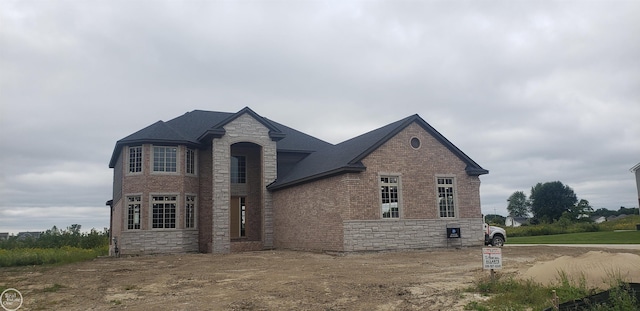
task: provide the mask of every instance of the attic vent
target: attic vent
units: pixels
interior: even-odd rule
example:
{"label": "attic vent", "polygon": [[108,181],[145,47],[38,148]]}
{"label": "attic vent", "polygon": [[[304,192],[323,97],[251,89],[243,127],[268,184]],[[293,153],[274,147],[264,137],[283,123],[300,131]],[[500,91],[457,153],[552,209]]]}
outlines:
{"label": "attic vent", "polygon": [[411,137],[410,143],[411,147],[415,149],[419,149],[421,144],[421,142],[418,137],[413,137],[412,139]]}

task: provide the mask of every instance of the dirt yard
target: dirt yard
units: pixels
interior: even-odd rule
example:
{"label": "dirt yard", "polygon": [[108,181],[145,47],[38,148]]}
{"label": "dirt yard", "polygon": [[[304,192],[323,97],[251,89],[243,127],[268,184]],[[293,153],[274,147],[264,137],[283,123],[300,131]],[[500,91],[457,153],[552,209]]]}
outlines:
{"label": "dirt yard", "polygon": [[[481,300],[480,296],[463,292],[477,278],[490,272],[482,270],[482,250],[473,248],[443,250],[348,254],[332,254],[286,251],[267,251],[222,255],[200,254],[165,255],[119,258],[100,258],[92,261],[58,266],[0,268],[0,286],[19,290],[25,299],[21,310],[297,310],[462,310],[464,305],[473,300]],[[631,265],[620,265],[620,273],[640,280],[640,255],[640,250],[623,250],[542,246],[508,247],[503,248],[503,272],[529,277],[537,277],[527,273],[537,269],[548,278],[550,271],[583,261],[585,270],[614,269],[600,266],[600,262],[614,262],[613,256],[618,256]]]}

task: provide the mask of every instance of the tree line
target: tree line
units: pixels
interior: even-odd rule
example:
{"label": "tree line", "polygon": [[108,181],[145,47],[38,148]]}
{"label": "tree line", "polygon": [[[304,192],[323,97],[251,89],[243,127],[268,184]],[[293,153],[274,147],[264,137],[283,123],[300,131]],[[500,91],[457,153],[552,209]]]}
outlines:
{"label": "tree line", "polygon": [[608,217],[613,215],[628,214],[638,214],[638,209],[621,207],[619,211],[613,211],[603,208],[594,210],[587,199],[579,199],[572,188],[559,181],[552,182],[538,183],[532,187],[529,198],[523,191],[515,191],[507,200],[508,204],[507,209],[510,216],[517,217],[528,217],[531,213],[532,217],[530,221],[532,224],[545,223],[552,223],[560,220],[573,222],[583,220],[589,220],[591,216],[603,216]]}
{"label": "tree line", "polygon": [[82,226],[78,224],[74,224],[64,229],[59,229],[55,226],[48,230],[42,233],[39,237],[35,238],[30,237],[22,238],[18,236],[11,236],[6,240],[0,242],[0,249],[42,248],[60,248],[66,246],[87,249],[93,249],[105,246],[109,244],[109,231],[105,228],[102,232],[92,229],[87,233],[80,232]]}

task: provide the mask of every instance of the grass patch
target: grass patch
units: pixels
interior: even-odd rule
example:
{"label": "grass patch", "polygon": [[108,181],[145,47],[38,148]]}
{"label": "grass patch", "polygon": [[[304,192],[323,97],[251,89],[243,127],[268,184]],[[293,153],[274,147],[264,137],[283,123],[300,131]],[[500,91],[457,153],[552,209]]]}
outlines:
{"label": "grass patch", "polygon": [[85,249],[74,247],[65,246],[60,248],[34,248],[0,249],[0,267],[23,266],[32,265],[55,264],[69,263],[88,260],[108,254],[108,246],[92,249]]}
{"label": "grass patch", "polygon": [[590,222],[577,222],[573,223],[564,221],[558,221],[551,224],[525,225],[518,227],[506,227],[505,229],[509,238],[531,236],[552,235],[573,233],[592,232],[614,231],[617,230],[636,230],[636,224],[640,224],[640,215],[631,215],[620,219],[612,221],[608,221],[598,224]]}
{"label": "grass patch", "polygon": [[513,244],[640,244],[640,231],[622,231],[618,232],[610,231],[603,231],[599,232],[589,232],[535,236],[513,237],[508,237],[508,243]]}
{"label": "grass patch", "polygon": [[627,230],[636,230],[636,224],[640,224],[640,215],[633,215],[612,221],[608,221],[601,223],[598,225],[601,231]]}
{"label": "grass patch", "polygon": [[[466,305],[465,310],[487,311],[498,310],[543,310],[553,306],[553,291],[555,291],[560,303],[577,300],[586,301],[581,299],[601,291],[594,288],[588,288],[585,276],[574,279],[570,277],[564,272],[560,270],[556,283],[546,286],[531,280],[522,280],[516,279],[511,275],[496,273],[493,279],[486,274],[476,280],[472,286],[468,288],[466,292],[475,292],[491,297],[487,300],[470,302]],[[587,303],[585,307],[581,307],[577,310],[590,311],[626,311],[639,310],[640,305],[633,292],[629,290],[628,285],[619,274],[612,273],[608,276],[609,284],[611,288],[609,300]]]}

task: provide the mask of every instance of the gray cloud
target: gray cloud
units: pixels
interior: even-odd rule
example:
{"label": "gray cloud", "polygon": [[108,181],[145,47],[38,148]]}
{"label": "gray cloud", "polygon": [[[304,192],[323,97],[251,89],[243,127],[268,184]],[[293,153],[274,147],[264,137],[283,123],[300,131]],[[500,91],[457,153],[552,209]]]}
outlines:
{"label": "gray cloud", "polygon": [[247,105],[262,115],[328,141],[336,143],[416,112],[491,173],[482,177],[483,211],[506,214],[506,198],[517,189],[527,192],[534,183],[559,180],[574,188],[579,197],[587,199],[596,207],[637,206],[633,175],[627,170],[640,161],[640,104],[640,77],[639,4],[634,2],[587,1],[504,2],[500,1],[410,2],[384,1],[350,2],[236,1],[232,2],[110,1],[86,3],[74,1],[7,1],[0,3],[0,69],[0,140],[4,151],[0,157],[0,230],[70,225],[72,219],[108,226],[104,203],[111,196],[112,171],[106,167],[116,140],[160,119],[167,120],[194,109],[236,111]]}

